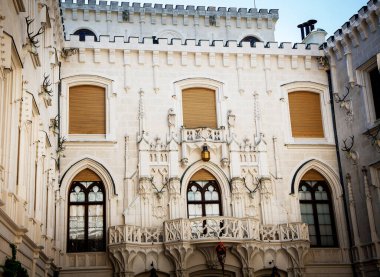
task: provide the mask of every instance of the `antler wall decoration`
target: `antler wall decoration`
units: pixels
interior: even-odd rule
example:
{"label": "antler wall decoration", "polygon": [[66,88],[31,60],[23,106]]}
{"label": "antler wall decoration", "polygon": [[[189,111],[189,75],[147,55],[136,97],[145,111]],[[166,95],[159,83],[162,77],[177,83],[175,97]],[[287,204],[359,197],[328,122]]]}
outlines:
{"label": "antler wall decoration", "polygon": [[49,95],[49,96],[53,96],[53,90],[49,87],[53,84],[50,81],[49,76],[51,75],[45,75],[44,73],[44,78],[42,86],[42,92]]}
{"label": "antler wall decoration", "polygon": [[[343,142],[344,146],[340,149],[344,152],[346,152],[346,154],[347,158],[353,160],[355,162],[358,158],[358,153],[352,149],[354,145],[354,136],[350,136],[350,143],[347,142],[348,139],[344,139]],[[349,146],[347,145],[348,143],[349,145]]]}
{"label": "antler wall decoration", "polygon": [[36,38],[40,35],[44,33],[45,29],[43,26],[39,28],[39,30],[35,33],[31,32],[30,30],[30,26],[34,20],[35,19],[29,19],[29,16],[25,18],[27,26],[27,32],[29,43],[35,47],[36,48],[40,47],[38,46],[39,40]]}
{"label": "antler wall decoration", "polygon": [[165,180],[163,184],[162,185],[161,189],[157,189],[159,188],[155,184],[153,176],[152,178],[151,176],[150,181],[152,185],[155,190],[155,194],[156,193],[158,198],[161,199],[163,194],[164,191],[165,193],[164,188],[168,186],[169,181],[168,177],[165,177]]}
{"label": "antler wall decoration", "polygon": [[347,99],[350,93],[350,89],[349,87],[345,87],[347,92],[343,97],[340,97],[338,93],[334,93],[334,96],[335,102],[339,104],[340,108],[342,108],[346,110],[346,115],[350,117],[352,117],[353,113],[352,109],[351,100],[350,98]]}
{"label": "antler wall decoration", "polygon": [[254,189],[253,190],[249,189],[249,187],[247,185],[245,177],[242,178],[245,186],[249,192],[251,198],[254,198],[254,195],[257,190],[260,189],[262,180],[262,178],[256,177],[254,179],[252,183],[252,184],[254,187]]}

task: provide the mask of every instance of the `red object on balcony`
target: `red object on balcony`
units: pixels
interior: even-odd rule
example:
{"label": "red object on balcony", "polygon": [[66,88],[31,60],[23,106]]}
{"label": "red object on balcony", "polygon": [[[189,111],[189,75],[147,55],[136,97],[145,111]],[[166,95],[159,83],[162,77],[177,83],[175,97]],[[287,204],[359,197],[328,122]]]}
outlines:
{"label": "red object on balcony", "polygon": [[221,240],[217,245],[216,248],[217,257],[220,264],[222,268],[223,276],[224,274],[224,266],[226,255],[226,248]]}

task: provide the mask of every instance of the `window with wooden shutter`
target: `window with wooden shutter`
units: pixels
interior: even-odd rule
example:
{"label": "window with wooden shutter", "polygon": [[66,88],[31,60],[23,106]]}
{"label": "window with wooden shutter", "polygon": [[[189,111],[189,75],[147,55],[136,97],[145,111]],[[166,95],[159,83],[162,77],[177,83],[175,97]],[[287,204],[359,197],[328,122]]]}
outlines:
{"label": "window with wooden shutter", "polygon": [[215,91],[210,89],[202,88],[190,88],[182,91],[183,122],[183,126],[186,128],[196,128],[200,127],[217,128],[216,110],[216,106]]}
{"label": "window with wooden shutter", "polygon": [[69,134],[106,134],[105,102],[105,89],[101,87],[88,85],[72,86],[69,91]]}
{"label": "window with wooden shutter", "polygon": [[293,92],[288,94],[292,134],[293,137],[306,138],[323,138],[324,136],[320,103],[320,95],[316,93],[310,92],[305,92],[301,91],[299,92]]}

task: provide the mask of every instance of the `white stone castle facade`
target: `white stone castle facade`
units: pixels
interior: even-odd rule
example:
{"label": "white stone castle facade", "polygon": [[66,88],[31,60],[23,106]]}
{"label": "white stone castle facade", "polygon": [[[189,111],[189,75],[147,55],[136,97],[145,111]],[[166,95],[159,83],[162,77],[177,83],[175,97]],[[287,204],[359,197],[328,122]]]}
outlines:
{"label": "white stone castle facade", "polygon": [[[17,258],[31,276],[151,276],[153,267],[159,276],[353,276],[353,267],[362,276],[377,276],[378,271],[365,271],[365,260],[352,256],[355,248],[351,238],[352,221],[345,202],[347,193],[340,176],[331,104],[331,88],[326,70],[325,51],[316,44],[275,43],[274,31],[279,15],[277,10],[267,10],[140,4],[73,1],[39,0],[7,0],[0,3],[0,244],[0,264],[12,255],[9,244],[17,245]],[[379,2],[370,0],[367,10],[355,20],[360,26],[365,15],[376,21],[375,30],[369,36],[378,36]],[[215,247],[221,240],[227,248],[223,271],[217,257]],[[370,257],[373,266],[378,263],[376,255]],[[362,217],[370,213],[363,210]]]}

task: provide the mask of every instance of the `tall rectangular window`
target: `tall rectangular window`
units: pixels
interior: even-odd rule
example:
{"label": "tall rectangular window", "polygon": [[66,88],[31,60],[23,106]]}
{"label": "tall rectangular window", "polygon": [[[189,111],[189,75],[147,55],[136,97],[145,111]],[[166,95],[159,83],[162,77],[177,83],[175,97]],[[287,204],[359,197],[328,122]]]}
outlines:
{"label": "tall rectangular window", "polygon": [[369,76],[371,85],[373,101],[374,105],[374,109],[376,120],[379,119],[380,119],[380,75],[379,71],[377,67],[376,67],[370,71],[369,72]]}
{"label": "tall rectangular window", "polygon": [[183,126],[190,129],[193,128],[205,127],[212,128],[217,128],[216,108],[216,104],[215,91],[210,89],[204,88],[190,88],[182,91],[183,122]]}
{"label": "tall rectangular window", "polygon": [[301,91],[297,92],[292,92],[288,94],[290,116],[291,122],[292,136],[296,138],[323,138],[324,136],[320,103],[320,95],[317,93]]}
{"label": "tall rectangular window", "polygon": [[69,134],[105,134],[106,130],[105,111],[106,113],[105,102],[105,89],[102,87],[87,85],[82,85],[78,86],[70,87],[69,94]]}

